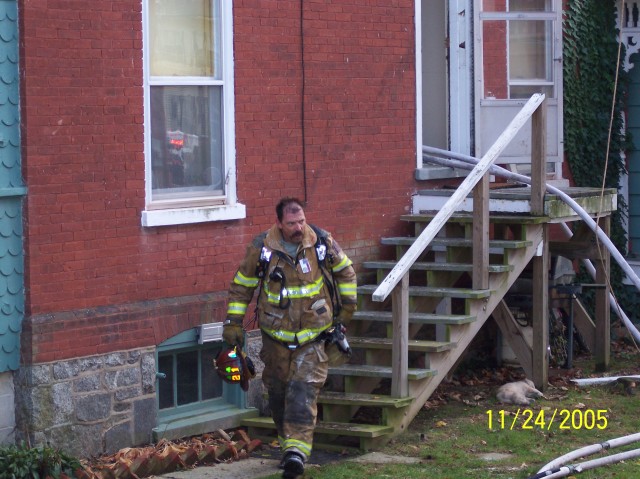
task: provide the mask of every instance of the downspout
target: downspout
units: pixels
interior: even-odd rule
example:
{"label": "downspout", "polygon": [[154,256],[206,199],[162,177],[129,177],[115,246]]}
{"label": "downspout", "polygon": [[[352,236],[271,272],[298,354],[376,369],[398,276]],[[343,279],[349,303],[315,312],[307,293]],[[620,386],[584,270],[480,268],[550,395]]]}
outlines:
{"label": "downspout", "polygon": [[304,26],[304,0],[300,0],[300,37],[301,59],[301,119],[301,146],[302,166],[304,198],[304,202],[307,203],[308,199],[307,168],[306,142],[305,119],[305,110],[306,104],[305,100],[306,92],[305,88],[306,84],[305,57]]}

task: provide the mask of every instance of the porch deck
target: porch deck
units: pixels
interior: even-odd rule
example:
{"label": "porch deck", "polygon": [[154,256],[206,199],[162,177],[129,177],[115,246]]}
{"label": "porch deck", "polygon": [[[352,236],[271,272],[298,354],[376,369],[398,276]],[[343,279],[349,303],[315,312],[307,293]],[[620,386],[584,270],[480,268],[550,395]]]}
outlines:
{"label": "porch deck", "polygon": [[[496,214],[531,215],[531,188],[518,186],[493,187],[489,193],[489,208],[490,214]],[[570,187],[558,188],[569,196],[585,210],[591,217],[602,216],[607,216],[617,209],[617,189],[609,188],[602,190],[598,188]],[[438,190],[420,190],[413,198],[413,210],[414,214],[438,212],[456,190],[450,189],[440,189]],[[548,223],[556,223],[579,220],[578,214],[557,195],[548,193],[544,196],[544,217]],[[471,193],[456,210],[456,214],[467,213],[471,216],[473,212],[473,198]]]}

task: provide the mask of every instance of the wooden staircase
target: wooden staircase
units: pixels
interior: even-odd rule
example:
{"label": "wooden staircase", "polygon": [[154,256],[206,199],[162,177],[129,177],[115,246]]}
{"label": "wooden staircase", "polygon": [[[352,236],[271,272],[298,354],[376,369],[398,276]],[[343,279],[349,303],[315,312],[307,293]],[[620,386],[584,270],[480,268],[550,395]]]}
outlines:
{"label": "wooden staircase", "polygon": [[[472,243],[468,238],[471,226],[469,215],[453,216],[446,228],[448,237],[440,236],[411,268],[409,291],[409,316],[408,367],[409,395],[402,397],[391,396],[389,380],[392,376],[392,314],[390,301],[376,303],[370,299],[378,284],[363,284],[358,287],[359,308],[349,326],[348,339],[354,353],[350,363],[330,369],[326,388],[319,397],[319,418],[314,439],[315,447],[340,450],[348,448],[367,450],[380,447],[395,435],[405,430],[443,379],[451,372],[469,344],[534,255],[542,238],[542,226],[538,217],[512,217],[508,223],[505,217],[493,216],[493,236],[490,240],[489,288],[480,290],[470,288]],[[258,417],[244,420],[251,437],[275,438],[275,428],[271,418]],[[361,265],[376,274],[362,275],[382,279],[397,262],[393,261],[370,261]],[[382,243],[396,248],[396,254],[399,259],[416,237],[382,238]],[[405,215],[402,220],[414,223],[417,234],[434,215]]]}
{"label": "wooden staircase", "polygon": [[[546,314],[547,303],[546,264],[548,257],[546,248],[547,218],[543,217],[544,189],[544,118],[541,107],[545,96],[535,94],[527,103],[488,152],[437,212],[403,216],[402,220],[414,224],[414,237],[382,238],[382,244],[395,249],[395,261],[370,261],[361,266],[371,274],[360,272],[358,278],[373,278],[358,287],[359,309],[349,326],[348,337],[354,354],[348,364],[330,368],[325,390],[320,394],[318,421],[314,437],[314,447],[341,450],[348,448],[363,450],[376,449],[405,430],[439,384],[453,369],[470,343],[497,307],[504,309],[503,297],[533,258],[533,277],[544,278],[534,282],[534,293],[541,296],[534,309],[534,328],[538,324],[542,338],[546,332],[541,311]],[[511,216],[490,214],[488,170],[500,153],[530,118],[532,127],[532,170],[539,178],[531,189],[531,213]],[[243,420],[252,438],[275,439],[273,419],[262,417]],[[544,360],[544,349],[534,340],[532,362],[541,372],[546,370],[537,363]],[[472,191],[474,214],[462,214],[459,207]]]}

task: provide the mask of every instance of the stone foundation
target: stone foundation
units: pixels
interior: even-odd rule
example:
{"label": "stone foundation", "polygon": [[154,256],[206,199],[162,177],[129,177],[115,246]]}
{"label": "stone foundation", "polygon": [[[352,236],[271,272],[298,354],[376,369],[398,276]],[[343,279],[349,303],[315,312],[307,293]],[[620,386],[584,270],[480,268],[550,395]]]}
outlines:
{"label": "stone foundation", "polygon": [[23,367],[14,376],[16,403],[16,441],[27,440],[33,445],[51,445],[77,457],[85,457],[114,452],[124,447],[149,443],[152,429],[156,423],[155,375],[156,371],[154,348],[146,348]]}
{"label": "stone foundation", "polygon": [[15,415],[13,406],[14,402],[13,372],[4,372],[0,374],[0,404],[3,404],[0,408],[0,444],[13,444],[15,439]]}
{"label": "stone foundation", "polygon": [[[22,367],[11,381],[11,373],[5,381],[0,374],[0,403],[5,404],[14,404],[13,391],[15,386],[15,399],[16,409],[14,422],[7,425],[12,435],[15,427],[15,441],[28,441],[33,445],[51,445],[77,457],[82,458],[115,452],[122,448],[147,444],[152,441],[152,430],[157,424],[155,348],[145,348]],[[247,406],[266,413],[266,397],[261,379],[263,365],[259,358],[261,339],[259,330],[247,333],[246,350],[256,365],[257,375],[251,382],[246,398]],[[8,389],[12,396],[5,400],[2,396],[4,389]],[[0,420],[4,419],[4,408],[0,413]],[[7,408],[12,414],[14,408]]]}

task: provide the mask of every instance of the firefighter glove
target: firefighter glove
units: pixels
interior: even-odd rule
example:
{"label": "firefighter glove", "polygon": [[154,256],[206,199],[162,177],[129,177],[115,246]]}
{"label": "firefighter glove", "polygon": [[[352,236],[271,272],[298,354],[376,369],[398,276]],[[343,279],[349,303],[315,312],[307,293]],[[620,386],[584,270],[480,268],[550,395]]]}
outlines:
{"label": "firefighter glove", "polygon": [[223,332],[222,334],[223,340],[231,346],[238,346],[242,347],[244,343],[244,331],[242,325],[238,323],[227,320],[223,326]]}
{"label": "firefighter glove", "polygon": [[341,308],[337,318],[335,322],[339,322],[346,326],[350,322],[353,315],[357,308],[357,304],[343,304]]}

